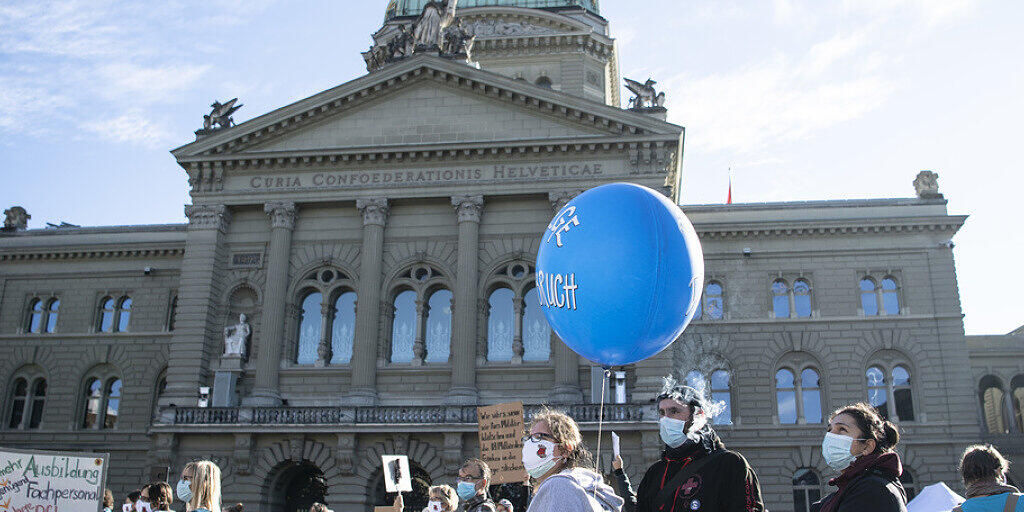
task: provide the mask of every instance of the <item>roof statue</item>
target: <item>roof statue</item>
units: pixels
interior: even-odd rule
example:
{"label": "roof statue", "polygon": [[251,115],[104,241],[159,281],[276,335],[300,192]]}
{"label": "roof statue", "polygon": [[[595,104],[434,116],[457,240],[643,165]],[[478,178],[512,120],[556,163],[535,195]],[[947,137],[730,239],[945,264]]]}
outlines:
{"label": "roof statue", "polygon": [[235,124],[231,115],[244,105],[240,104],[236,105],[238,98],[235,98],[223,104],[218,101],[214,101],[211,105],[211,113],[203,116],[204,119],[203,128],[196,132],[197,139],[201,137],[222,129],[229,128]]}
{"label": "roof statue", "polygon": [[664,109],[665,93],[656,91],[654,86],[657,82],[649,78],[644,84],[627,78],[624,78],[627,88],[636,95],[630,101],[630,110]]}
{"label": "roof statue", "polygon": [[934,172],[925,170],[920,172],[915,179],[913,183],[918,198],[925,199],[940,199],[944,196],[939,192],[938,179],[939,175]]}
{"label": "roof statue", "polygon": [[32,217],[28,214],[26,209],[20,206],[12,206],[12,207],[4,211],[5,219],[3,227],[4,231],[14,231],[27,229],[28,220]]}
{"label": "roof statue", "polygon": [[455,18],[458,0],[444,0],[442,1],[431,1],[425,4],[419,17],[410,24],[398,26],[394,34],[387,42],[373,45],[363,55],[368,71],[375,71],[391,63],[396,62],[417,53],[430,53],[444,57],[460,60],[469,60],[475,37],[460,21]]}

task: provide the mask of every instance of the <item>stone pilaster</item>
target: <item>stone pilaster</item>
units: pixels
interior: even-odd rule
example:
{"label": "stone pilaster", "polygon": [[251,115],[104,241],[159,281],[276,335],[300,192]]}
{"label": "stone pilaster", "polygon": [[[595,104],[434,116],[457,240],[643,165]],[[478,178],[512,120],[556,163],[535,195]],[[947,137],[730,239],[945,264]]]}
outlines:
{"label": "stone pilaster", "polygon": [[479,231],[484,202],[482,196],[457,196],[452,198],[452,203],[456,210],[458,222],[458,245],[456,287],[454,298],[454,325],[451,351],[452,373],[452,386],[446,401],[450,404],[472,405],[477,403],[478,395],[475,383],[475,368],[478,330],[477,325],[478,281]]}
{"label": "stone pilaster", "polygon": [[190,205],[185,207],[185,213],[189,220],[188,231],[181,271],[176,323],[170,348],[167,376],[168,386],[158,405],[196,406],[198,402],[198,386],[208,385],[209,362],[221,354],[222,344],[218,342],[222,335],[216,309],[210,306],[218,303],[222,290],[221,278],[226,261],[225,236],[231,221],[231,212],[223,205]]}
{"label": "stone pilaster", "polygon": [[348,400],[351,405],[375,405],[377,401],[376,386],[376,362],[379,319],[380,321],[383,241],[389,206],[386,198],[358,199],[357,207],[363,214],[363,234],[356,314],[356,326],[352,362],[352,381]]}
{"label": "stone pilaster", "polygon": [[257,364],[255,384],[250,396],[244,401],[249,406],[280,405],[281,401],[278,383],[285,321],[292,237],[297,211],[295,203],[275,202],[266,204],[264,208],[270,219],[270,241],[268,252],[267,276],[263,305],[261,332],[263,338]]}
{"label": "stone pilaster", "polygon": [[[556,404],[566,404],[583,403],[583,395],[579,377],[580,357],[573,351],[552,331],[551,336],[552,355],[555,368],[555,385],[549,396],[549,402]],[[549,199],[555,216],[564,206],[582,191],[578,190],[557,190],[549,193]]]}

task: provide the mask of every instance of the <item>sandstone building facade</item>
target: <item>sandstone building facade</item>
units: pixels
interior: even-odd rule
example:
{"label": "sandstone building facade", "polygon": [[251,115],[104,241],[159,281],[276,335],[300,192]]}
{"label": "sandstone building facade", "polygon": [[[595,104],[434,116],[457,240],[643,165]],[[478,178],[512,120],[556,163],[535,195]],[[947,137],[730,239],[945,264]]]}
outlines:
{"label": "sandstone building facade", "polygon": [[[192,186],[187,224],[25,230],[14,224],[0,234],[0,412],[0,446],[111,452],[110,488],[120,495],[145,480],[175,477],[186,461],[210,457],[224,468],[225,499],[265,511],[297,508],[315,495],[337,510],[368,510],[384,501],[380,454],[409,453],[419,485],[451,482],[461,460],[476,454],[475,406],[522,399],[531,411],[543,404],[561,405],[579,420],[593,446],[598,408],[593,402],[592,368],[552,335],[538,309],[532,266],[541,234],[559,208],[582,190],[619,180],[642,184],[677,199],[685,133],[656,109],[622,109],[616,46],[595,0],[467,1],[460,3],[459,18],[477,34],[471,65],[423,52],[346,83],[233,127],[214,131],[173,152]],[[702,239],[707,269],[701,316],[668,351],[623,371],[615,386],[623,402],[606,408],[607,426],[622,435],[625,462],[636,479],[661,449],[652,401],[667,374],[705,386],[722,408],[714,418],[726,444],[741,451],[758,470],[770,510],[797,509],[826,490],[827,472],[819,448],[829,409],[868,399],[902,426],[908,487],[955,479],[954,460],[966,443],[988,439],[1018,458],[1024,451],[1024,337],[965,337],[950,241],[967,217],[948,214],[944,198],[927,185],[909,198],[683,207]],[[393,1],[376,39],[381,43],[423,8],[422,1]],[[226,351],[224,338],[234,336],[243,346]]]}

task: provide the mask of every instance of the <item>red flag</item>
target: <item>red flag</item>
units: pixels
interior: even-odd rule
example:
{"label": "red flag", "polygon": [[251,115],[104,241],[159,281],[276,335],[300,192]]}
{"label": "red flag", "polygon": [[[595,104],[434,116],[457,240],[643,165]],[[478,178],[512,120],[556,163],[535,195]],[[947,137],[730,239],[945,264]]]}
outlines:
{"label": "red flag", "polygon": [[732,198],[732,190],[731,177],[732,179],[731,171],[731,167],[729,170],[729,183],[728,192],[727,203],[725,204],[731,204],[733,203]]}

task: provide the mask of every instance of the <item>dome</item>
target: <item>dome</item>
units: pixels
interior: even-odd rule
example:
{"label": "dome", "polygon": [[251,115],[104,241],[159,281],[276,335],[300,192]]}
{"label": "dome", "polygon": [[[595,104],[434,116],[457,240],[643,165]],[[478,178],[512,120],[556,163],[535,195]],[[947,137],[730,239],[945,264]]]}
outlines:
{"label": "dome", "polygon": [[[463,8],[490,6],[506,6],[545,9],[573,7],[585,9],[600,16],[599,0],[459,0],[458,7]],[[403,16],[417,16],[422,12],[423,6],[431,0],[389,0],[386,12],[386,21]]]}

